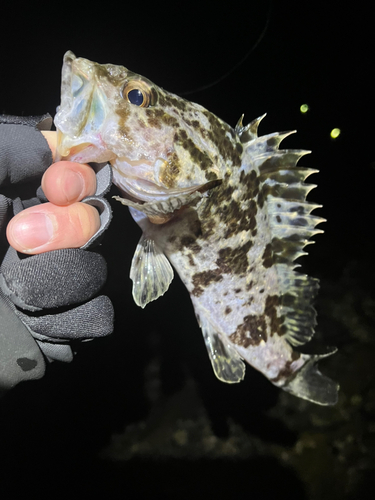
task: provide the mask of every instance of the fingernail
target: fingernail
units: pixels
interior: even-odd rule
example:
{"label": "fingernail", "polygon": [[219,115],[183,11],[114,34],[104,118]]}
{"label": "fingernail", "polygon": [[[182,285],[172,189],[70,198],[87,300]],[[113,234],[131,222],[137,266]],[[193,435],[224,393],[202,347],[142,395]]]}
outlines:
{"label": "fingernail", "polygon": [[84,188],[84,184],[82,176],[78,173],[68,169],[66,169],[62,180],[61,186],[65,196],[68,202],[77,201],[79,198]]}
{"label": "fingernail", "polygon": [[23,215],[21,213],[18,218],[11,221],[10,232],[11,237],[14,239],[18,246],[17,250],[30,253],[37,248],[49,242],[53,236],[54,233],[53,228],[53,223],[50,217],[42,213],[32,213]]}

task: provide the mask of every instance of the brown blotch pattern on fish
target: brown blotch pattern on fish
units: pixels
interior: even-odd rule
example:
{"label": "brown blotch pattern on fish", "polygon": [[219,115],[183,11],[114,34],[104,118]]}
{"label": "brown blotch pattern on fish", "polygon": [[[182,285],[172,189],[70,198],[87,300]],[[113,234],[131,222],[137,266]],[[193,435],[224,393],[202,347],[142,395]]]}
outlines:
{"label": "brown blotch pattern on fish", "polygon": [[266,298],[265,307],[265,315],[269,317],[270,323],[270,335],[277,334],[281,336],[286,333],[286,328],[283,324],[285,319],[284,316],[278,317],[277,312],[277,308],[281,302],[281,298],[276,295],[271,295]]}
{"label": "brown blotch pattern on fish", "polygon": [[[206,153],[202,152],[188,136],[186,130],[181,129],[175,133],[174,142],[188,152],[193,162],[199,165],[200,168],[204,171],[212,169],[213,163],[210,157]],[[211,172],[211,178],[206,180],[213,180],[212,176],[213,172]],[[214,178],[217,178],[216,174]]]}
{"label": "brown blotch pattern on fish", "polygon": [[232,342],[243,347],[254,346],[259,345],[261,341],[267,342],[267,329],[270,333],[270,335],[277,334],[281,335],[285,332],[283,328],[284,316],[278,317],[277,314],[277,308],[280,304],[280,298],[274,294],[266,298],[264,313],[260,315],[248,315],[243,318],[243,323],[238,326],[235,332],[230,335],[229,338]]}
{"label": "brown blotch pattern on fish", "polygon": [[192,235],[196,238],[200,237],[202,234],[201,221],[200,221],[196,211],[195,210],[191,212],[191,216],[189,218],[189,231],[190,229]]}
{"label": "brown blotch pattern on fish", "polygon": [[217,282],[222,281],[223,277],[219,268],[216,269],[200,272],[193,275],[192,280],[192,284],[195,286],[191,293],[195,296],[199,296],[203,293],[205,288],[212,282]]}
{"label": "brown blotch pattern on fish", "polygon": [[[250,282],[246,284],[246,291],[248,291],[252,289],[254,285],[254,281],[252,279]],[[251,269],[249,272],[250,275],[251,271]]]}
{"label": "brown blotch pattern on fish", "polygon": [[149,127],[156,129],[161,129],[162,127],[162,123],[161,118],[164,113],[161,109],[146,108],[148,109],[145,109],[145,114],[147,118],[147,123]]}
{"label": "brown blotch pattern on fish", "polygon": [[156,108],[150,107],[152,108],[146,108],[144,111],[147,119],[147,123],[150,128],[154,128],[161,129],[163,125],[175,128],[179,128],[179,123],[177,119],[173,116],[167,113],[159,107],[154,107]]}
{"label": "brown blotch pattern on fish", "polygon": [[[216,214],[219,220],[226,228],[224,235],[226,239],[240,232],[249,230],[256,235],[256,226],[257,204],[254,199],[249,199],[248,194],[242,190],[242,186],[236,187],[230,184],[230,177],[226,177],[223,181],[221,185],[216,188],[211,197],[206,200],[202,210],[202,220],[207,237],[214,233],[214,227],[209,228],[208,225]],[[240,190],[241,196],[241,200],[237,201],[233,196]],[[244,206],[242,209],[242,200],[244,200]]]}
{"label": "brown blotch pattern on fish", "polygon": [[[128,82],[135,78],[138,80],[140,79],[136,74],[122,67],[116,66],[114,72],[113,69],[114,69],[113,65],[110,65],[95,63],[95,70],[97,78],[106,80],[113,86],[122,88],[126,82]],[[150,83],[147,79],[142,79]]]}
{"label": "brown blotch pattern on fish", "polygon": [[268,243],[266,246],[262,256],[263,261],[263,265],[265,268],[269,268],[273,266],[274,264],[274,259],[272,245],[271,243]]}
{"label": "brown blotch pattern on fish", "polygon": [[213,181],[217,179],[217,175],[214,171],[210,170],[211,171],[207,171],[205,172],[205,176],[207,180],[208,181]]}
{"label": "brown blotch pattern on fish", "polygon": [[129,104],[125,101],[120,103],[115,107],[115,111],[116,113],[119,117],[119,126],[118,130],[122,137],[126,138],[130,136],[131,135],[131,131],[127,124],[129,118],[131,113],[130,114]]}
{"label": "brown blotch pattern on fish", "polygon": [[292,379],[296,374],[296,373],[291,367],[293,361],[287,361],[283,367],[279,372],[277,376],[269,380],[273,383],[277,383],[281,381],[281,380],[285,380]]}
{"label": "brown blotch pattern on fish", "polygon": [[286,362],[284,367],[280,370],[276,378],[270,379],[271,382],[274,383],[280,382],[282,380],[287,380],[289,381],[295,377],[298,372],[295,371],[291,366],[293,362],[300,358],[301,355],[302,354],[296,351],[292,351],[291,356],[291,360]]}
{"label": "brown blotch pattern on fish", "polygon": [[201,250],[201,246],[196,242],[196,238],[193,236],[189,235],[181,236],[180,243],[181,244],[180,249],[183,250],[186,246],[193,253],[199,253]]}
{"label": "brown blotch pattern on fish", "polygon": [[159,102],[161,106],[166,107],[168,106],[179,110],[180,111],[186,111],[187,107],[191,105],[190,104],[189,102],[182,98],[177,96],[173,96],[172,94],[163,94],[161,97],[161,91],[159,94]]}
{"label": "brown blotch pattern on fish", "polygon": [[165,167],[161,169],[160,176],[160,180],[167,188],[171,188],[175,187],[177,178],[181,171],[181,167],[177,153],[172,153],[168,158],[167,162]]}
{"label": "brown blotch pattern on fish", "polygon": [[224,272],[228,274],[245,274],[248,269],[248,260],[247,255],[252,245],[252,241],[248,241],[241,246],[235,248],[227,247],[219,250],[218,254],[218,258],[216,261],[217,266]]}
{"label": "brown blotch pattern on fish", "polygon": [[190,109],[188,113],[184,113],[183,118],[184,121],[186,125],[187,125],[194,130],[194,132],[198,133],[202,138],[207,139],[208,135],[208,132],[204,127],[198,120],[194,119],[189,119],[194,116],[194,111]]}
{"label": "brown blotch pattern on fish", "polygon": [[255,199],[259,192],[260,181],[258,176],[255,170],[252,170],[246,174],[245,171],[241,171],[240,178],[240,183],[246,187],[244,199]]}
{"label": "brown blotch pattern on fish", "polygon": [[291,355],[292,361],[294,361],[300,358],[301,357],[301,353],[297,351],[293,350]]}
{"label": "brown blotch pattern on fish", "polygon": [[187,255],[187,256],[189,263],[190,266],[194,266],[196,265],[194,261],[193,255],[190,253],[188,254]]}
{"label": "brown blotch pattern on fish", "polygon": [[[231,161],[233,167],[238,167],[241,165],[242,149],[241,143],[237,140],[232,128],[227,123],[223,122],[210,112],[204,110],[204,114],[210,123],[211,129],[207,136],[217,147],[221,156],[223,157],[225,161]],[[227,132],[232,136],[228,138]]]}
{"label": "brown blotch pattern on fish", "polygon": [[248,315],[243,318],[243,323],[238,326],[235,332],[228,336],[233,343],[246,348],[250,346],[255,346],[259,345],[262,340],[266,342],[267,340],[267,327],[266,320],[264,315]]}

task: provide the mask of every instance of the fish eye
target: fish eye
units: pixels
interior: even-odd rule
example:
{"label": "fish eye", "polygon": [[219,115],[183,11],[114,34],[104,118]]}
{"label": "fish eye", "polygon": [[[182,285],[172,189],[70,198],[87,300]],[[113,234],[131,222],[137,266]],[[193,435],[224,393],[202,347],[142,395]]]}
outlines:
{"label": "fish eye", "polygon": [[142,107],[147,107],[150,105],[151,97],[151,90],[149,86],[144,82],[139,80],[140,81],[132,81],[126,84],[123,88],[122,92],[122,96],[130,103],[137,106]]}
{"label": "fish eye", "polygon": [[131,89],[127,94],[128,101],[138,106],[142,107],[145,100],[145,98],[141,90],[137,89]]}

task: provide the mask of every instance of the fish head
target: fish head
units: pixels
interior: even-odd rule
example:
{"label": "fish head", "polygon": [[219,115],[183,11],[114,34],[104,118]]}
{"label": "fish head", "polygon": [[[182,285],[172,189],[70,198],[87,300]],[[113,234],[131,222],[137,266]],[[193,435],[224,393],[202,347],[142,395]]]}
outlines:
{"label": "fish head", "polygon": [[59,158],[83,163],[110,161],[114,172],[114,182],[125,195],[145,202],[167,199],[171,196],[193,192],[206,184],[221,178],[234,163],[240,165],[241,143],[231,127],[201,106],[170,93],[159,87],[146,78],[130,71],[126,67],[110,64],[99,64],[83,58],[78,58],[70,51],[65,54],[62,75],[61,102],[55,117],[55,123],[58,134],[57,154]]}

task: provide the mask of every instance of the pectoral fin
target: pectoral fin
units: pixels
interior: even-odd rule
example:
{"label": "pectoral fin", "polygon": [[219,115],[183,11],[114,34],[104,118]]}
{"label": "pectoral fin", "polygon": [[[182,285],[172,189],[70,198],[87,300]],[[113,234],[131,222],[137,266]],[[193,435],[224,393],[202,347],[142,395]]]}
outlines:
{"label": "pectoral fin", "polygon": [[138,244],[134,255],[132,261],[130,273],[130,277],[133,282],[133,297],[136,304],[143,308],[150,302],[163,295],[168,289],[174,275],[172,267],[161,249],[157,245],[153,239],[149,238],[142,234],[141,238]]}
{"label": "pectoral fin", "polygon": [[220,335],[216,332],[208,321],[202,321],[198,320],[200,324],[208,353],[215,375],[220,381],[228,383],[239,383],[244,377],[246,368],[244,363],[237,352],[228,341],[223,340]]}
{"label": "pectoral fin", "polygon": [[149,217],[161,217],[171,214],[185,205],[195,205],[204,195],[198,191],[194,191],[194,192],[177,196],[171,197],[168,199],[162,201],[139,203],[130,200],[119,196],[112,196],[115,200],[120,202],[124,205],[132,208],[144,213]]}
{"label": "pectoral fin", "polygon": [[202,198],[206,196],[208,191],[218,186],[222,181],[220,178],[201,185],[190,188],[178,194],[172,195],[168,198],[162,200],[151,202],[136,202],[129,199],[118,196],[113,196],[114,199],[122,204],[138,211],[142,212],[155,222],[158,224],[163,223],[171,218],[169,217],[162,221],[157,221],[158,217],[163,219],[166,216],[170,216],[182,207],[187,206],[196,206]]}

